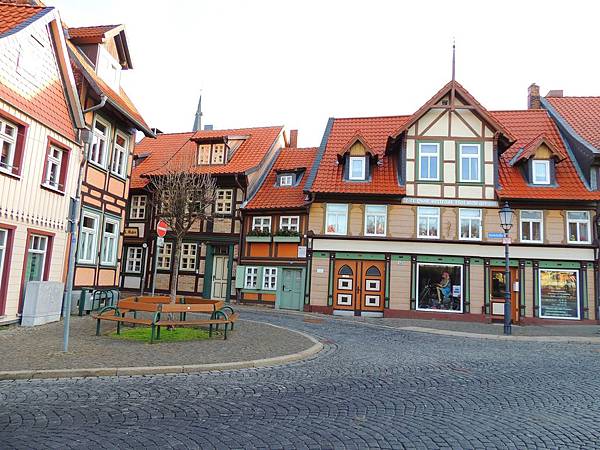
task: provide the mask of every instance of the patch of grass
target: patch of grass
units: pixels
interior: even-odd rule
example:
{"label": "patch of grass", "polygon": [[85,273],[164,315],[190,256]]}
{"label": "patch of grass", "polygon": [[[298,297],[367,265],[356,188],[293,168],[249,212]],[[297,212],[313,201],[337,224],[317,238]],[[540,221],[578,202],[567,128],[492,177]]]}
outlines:
{"label": "patch of grass", "polygon": [[[164,326],[161,330],[160,339],[153,342],[175,342],[197,340],[204,340],[209,339],[209,333],[207,330],[192,328],[186,328],[182,327],[169,330]],[[116,339],[136,341],[150,342],[151,331],[151,327],[139,327],[131,328],[122,327],[120,336],[115,331],[109,335]],[[213,336],[218,332],[213,331]]]}

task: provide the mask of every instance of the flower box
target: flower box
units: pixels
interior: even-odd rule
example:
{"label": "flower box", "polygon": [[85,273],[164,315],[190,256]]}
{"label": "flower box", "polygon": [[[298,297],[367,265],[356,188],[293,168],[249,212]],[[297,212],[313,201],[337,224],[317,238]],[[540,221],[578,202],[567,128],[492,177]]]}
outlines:
{"label": "flower box", "polygon": [[274,242],[278,242],[299,243],[301,238],[299,237],[301,236],[274,236],[273,238]]}
{"label": "flower box", "polygon": [[271,242],[272,238],[271,236],[254,236],[248,235],[250,236],[246,236],[246,241],[249,242]]}

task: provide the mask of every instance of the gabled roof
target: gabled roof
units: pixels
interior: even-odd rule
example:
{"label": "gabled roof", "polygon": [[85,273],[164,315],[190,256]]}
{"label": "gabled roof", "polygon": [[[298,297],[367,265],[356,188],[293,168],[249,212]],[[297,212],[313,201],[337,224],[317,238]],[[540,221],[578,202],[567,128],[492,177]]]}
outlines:
{"label": "gabled roof", "polygon": [[513,135],[499,123],[495,119],[461,84],[454,80],[452,80],[439,90],[435,95],[413,114],[409,118],[402,126],[390,135],[394,139],[407,130],[430,109],[439,102],[442,98],[450,93],[455,95],[468,105],[472,106],[477,114],[494,129],[501,132],[510,142],[515,140]]}
{"label": "gabled roof", "polygon": [[[150,154],[138,167],[133,168],[131,187],[143,187],[148,183],[144,176],[163,174],[170,164],[190,164],[190,170],[196,173],[208,173],[217,175],[236,174],[248,174],[259,165],[274,146],[283,130],[283,126],[265,127],[219,130],[211,130],[170,134],[159,134],[155,139],[145,138],[135,146],[135,155]],[[224,138],[228,136],[248,136],[237,149],[228,163],[221,165],[196,165],[198,147],[197,140],[204,138]]]}
{"label": "gabled roof", "polygon": [[578,135],[592,145],[596,150],[600,151],[600,97],[545,97],[544,99],[567,123]]}
{"label": "gabled roof", "polygon": [[33,6],[24,4],[6,3],[0,2],[0,16],[2,19],[0,22],[0,38],[10,35],[22,29],[31,23],[54,9],[53,7]]}
{"label": "gabled roof", "polygon": [[550,151],[558,162],[564,159],[568,156],[556,147],[551,140],[546,137],[545,133],[541,133],[520,149],[511,160],[510,165],[514,165],[521,161],[532,157],[541,145],[545,145]]}
{"label": "gabled roof", "polygon": [[[405,124],[410,116],[390,116],[381,117],[333,119],[333,121],[329,135],[323,144],[323,154],[317,162],[318,170],[311,186],[307,186],[307,190],[318,193],[344,193],[394,195],[402,195],[406,192],[404,186],[400,186],[398,180],[395,155],[386,155],[385,151],[389,136]],[[357,134],[357,130],[363,138],[379,161],[372,171],[370,180],[365,182],[345,181],[343,177],[343,165],[338,163],[338,155]]]}
{"label": "gabled roof", "polygon": [[[303,191],[318,150],[317,148],[284,148],[279,152],[273,165],[257,191],[244,208],[249,210],[256,209],[280,209],[301,208],[306,204],[305,195]],[[304,168],[300,182],[293,186],[287,187],[281,187],[277,186],[277,174],[286,171],[293,171]]]}
{"label": "gabled roof", "polygon": [[98,44],[106,42],[107,39],[114,38],[116,47],[120,60],[119,62],[125,70],[133,68],[127,42],[124,25],[121,24],[117,25],[105,25],[69,28],[68,31],[70,41],[77,45],[92,44]]}
{"label": "gabled roof", "polygon": [[[500,188],[496,191],[499,199],[575,200],[595,200],[600,199],[600,192],[590,191],[583,182],[573,161],[560,136],[556,125],[549,115],[547,111],[541,109],[502,111],[490,112],[503,126],[511,130],[517,140],[499,157],[499,180]],[[516,156],[518,152],[529,144],[536,141],[541,134],[547,141],[559,154],[567,156],[555,165],[556,186],[537,186],[528,184],[519,167],[510,165],[511,160]]]}
{"label": "gabled roof", "polygon": [[125,92],[121,87],[118,94],[112,88],[97,75],[92,65],[84,54],[71,42],[67,42],[68,51],[72,61],[73,69],[76,75],[83,76],[95,92],[99,95],[105,95],[108,99],[108,103],[119,111],[124,115],[134,124],[137,129],[141,131],[147,136],[154,136],[154,134]]}
{"label": "gabled roof", "polygon": [[348,141],[346,145],[339,150],[338,155],[340,158],[350,151],[351,147],[355,145],[357,141],[362,144],[365,149],[366,153],[370,154],[373,157],[378,157],[378,154],[372,150],[370,145],[366,140],[361,134],[360,130],[357,130],[355,134]]}

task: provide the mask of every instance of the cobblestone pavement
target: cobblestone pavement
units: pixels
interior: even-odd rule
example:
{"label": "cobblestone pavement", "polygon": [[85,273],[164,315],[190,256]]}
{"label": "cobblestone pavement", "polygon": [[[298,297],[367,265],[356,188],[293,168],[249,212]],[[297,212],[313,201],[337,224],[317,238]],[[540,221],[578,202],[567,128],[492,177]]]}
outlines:
{"label": "cobblestone pavement", "polygon": [[442,336],[372,327],[346,321],[247,311],[246,316],[318,335],[326,343],[325,350],[311,359],[280,367],[188,375],[0,382],[0,441],[3,448],[334,448],[574,448],[583,449],[600,448],[600,345],[499,341]]}

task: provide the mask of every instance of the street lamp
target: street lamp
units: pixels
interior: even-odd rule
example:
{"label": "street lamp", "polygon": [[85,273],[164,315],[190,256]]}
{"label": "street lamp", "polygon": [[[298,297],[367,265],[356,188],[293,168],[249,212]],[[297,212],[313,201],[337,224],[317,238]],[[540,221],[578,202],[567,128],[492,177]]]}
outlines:
{"label": "street lamp", "polygon": [[505,286],[504,319],[504,335],[510,335],[512,330],[511,327],[511,293],[509,259],[509,232],[512,227],[514,212],[509,205],[507,201],[499,211],[500,221],[501,226],[504,231],[505,257]]}

